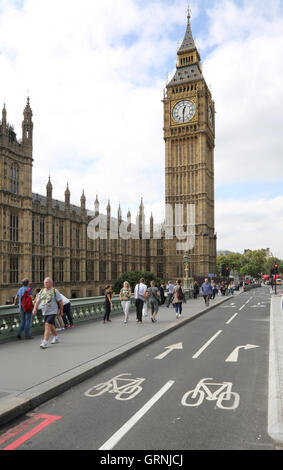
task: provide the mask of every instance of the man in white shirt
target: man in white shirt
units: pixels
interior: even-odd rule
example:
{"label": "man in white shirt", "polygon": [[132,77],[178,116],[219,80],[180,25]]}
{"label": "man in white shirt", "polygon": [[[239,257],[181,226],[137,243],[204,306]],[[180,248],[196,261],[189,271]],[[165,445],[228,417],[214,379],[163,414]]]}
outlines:
{"label": "man in white shirt", "polygon": [[142,313],[143,307],[145,300],[145,293],[147,290],[147,285],[146,287],[144,278],[141,278],[139,284],[136,285],[134,290],[136,307],[136,314],[137,318],[136,320],[140,325],[142,322]]}
{"label": "man in white shirt", "polygon": [[[63,317],[62,317],[64,322],[65,328],[70,328],[74,327],[71,312],[71,304],[70,300],[61,293],[61,296],[63,304]],[[68,321],[67,319],[66,317],[68,317]],[[69,324],[68,322],[69,320]]]}

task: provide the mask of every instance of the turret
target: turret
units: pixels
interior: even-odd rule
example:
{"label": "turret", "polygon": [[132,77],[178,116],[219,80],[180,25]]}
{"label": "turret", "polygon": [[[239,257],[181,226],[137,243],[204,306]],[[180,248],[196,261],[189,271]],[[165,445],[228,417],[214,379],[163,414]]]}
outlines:
{"label": "turret", "polygon": [[81,200],[80,198],[81,204],[81,215],[84,216],[86,215],[86,198],[84,193],[84,189],[82,192]]}
{"label": "turret", "polygon": [[24,119],[22,123],[22,143],[25,147],[26,146],[32,147],[33,135],[33,125],[32,118],[33,114],[30,105],[29,96],[27,99],[27,104],[24,110]]}
{"label": "turret", "polygon": [[53,188],[51,183],[50,176],[49,177],[48,182],[46,186],[46,191],[47,203],[47,207],[48,209],[52,209],[52,194]]}
{"label": "turret", "polygon": [[67,185],[65,192],[65,211],[68,212],[70,211],[70,191],[68,186],[68,182]]}

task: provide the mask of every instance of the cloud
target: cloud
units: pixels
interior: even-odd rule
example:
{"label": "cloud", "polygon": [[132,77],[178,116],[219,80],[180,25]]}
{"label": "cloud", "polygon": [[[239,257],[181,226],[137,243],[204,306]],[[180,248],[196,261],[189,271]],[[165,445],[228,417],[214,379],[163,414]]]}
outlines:
{"label": "cloud", "polygon": [[216,104],[216,131],[217,135],[215,157],[216,185],[229,181],[266,180],[273,181],[283,176],[282,141],[283,113],[283,64],[280,58],[283,47],[283,18],[278,1],[265,2],[259,1],[244,2],[243,8],[238,7],[231,1],[219,2],[215,8],[207,11],[210,19],[209,36],[204,40],[203,45],[213,45],[214,49],[204,63],[204,73],[208,83],[212,83],[212,91]]}
{"label": "cloud", "polygon": [[242,252],[246,249],[253,249],[270,248],[274,255],[283,259],[282,234],[283,218],[283,196],[268,200],[263,199],[256,201],[245,200],[241,201],[236,201],[232,199],[218,200],[216,207],[216,222],[218,229],[218,250],[224,250],[229,248],[229,251]]}

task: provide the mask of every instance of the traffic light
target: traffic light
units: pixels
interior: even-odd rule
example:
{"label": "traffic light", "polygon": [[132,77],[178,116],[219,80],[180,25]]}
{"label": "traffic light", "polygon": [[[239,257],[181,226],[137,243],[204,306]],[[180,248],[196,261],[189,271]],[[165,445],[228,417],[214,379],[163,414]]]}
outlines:
{"label": "traffic light", "polygon": [[274,272],[274,274],[278,274],[278,264],[274,264],[273,274]]}
{"label": "traffic light", "polygon": [[227,265],[223,264],[221,266],[221,276],[224,277],[229,277],[230,272],[230,268]]}

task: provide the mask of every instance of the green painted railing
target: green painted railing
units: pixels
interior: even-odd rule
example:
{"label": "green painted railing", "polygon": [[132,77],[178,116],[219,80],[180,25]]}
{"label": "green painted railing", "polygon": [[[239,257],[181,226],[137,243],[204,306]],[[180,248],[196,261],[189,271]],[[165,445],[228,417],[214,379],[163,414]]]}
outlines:
{"label": "green painted railing", "polygon": [[[71,312],[74,324],[77,324],[86,321],[95,321],[103,318],[105,309],[104,308],[104,296],[92,297],[76,299],[71,299]],[[19,306],[9,305],[0,306],[0,343],[5,340],[15,338],[21,321],[20,317]],[[44,329],[44,322],[43,317],[39,311],[37,315],[32,317],[31,335],[43,334]],[[118,295],[114,295],[112,299],[113,307],[111,311],[111,315],[117,315],[123,313],[120,300]],[[130,309],[132,312],[135,308],[135,300],[132,295]],[[193,297],[193,290],[188,290],[186,293],[186,299]]]}

